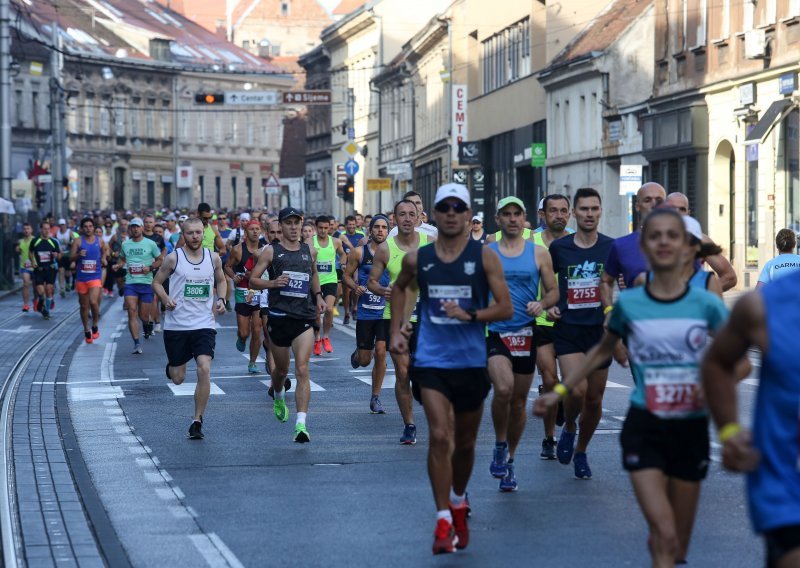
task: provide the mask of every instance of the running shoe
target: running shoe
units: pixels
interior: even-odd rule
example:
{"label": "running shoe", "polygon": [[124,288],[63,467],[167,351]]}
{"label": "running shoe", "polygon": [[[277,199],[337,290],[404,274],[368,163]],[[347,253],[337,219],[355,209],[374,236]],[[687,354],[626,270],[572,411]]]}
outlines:
{"label": "running shoe", "polygon": [[514,466],[513,462],[508,462],[507,467],[507,472],[505,476],[501,479],[499,484],[499,488],[501,492],[515,492],[518,490],[518,486],[514,471]]}
{"label": "running shoe", "polygon": [[38,312],[40,311],[40,303],[38,298],[34,298],[33,303],[33,311]]}
{"label": "running shoe", "polygon": [[552,437],[547,437],[543,439],[542,445],[542,449],[540,455],[540,459],[545,460],[556,460],[556,440]]}
{"label": "running shoe", "polygon": [[30,309],[30,306],[28,304],[24,304],[22,308],[22,311],[28,313]]}
{"label": "running shoe", "polygon": [[91,344],[93,340],[93,338],[91,332],[86,331],[84,335],[85,335],[85,341],[87,344]]}
{"label": "running shoe", "polygon": [[284,399],[276,399],[273,404],[273,408],[274,414],[279,421],[283,423],[287,421],[289,416],[289,412]]}
{"label": "running shoe", "polygon": [[305,424],[299,423],[295,426],[294,442],[299,443],[306,443],[310,442],[310,435],[307,430]]}
{"label": "running shoe", "polygon": [[160,321],[159,323],[156,323],[153,330],[154,333],[159,333],[163,330],[162,329]]}
{"label": "running shoe", "polygon": [[349,325],[350,321],[350,316],[346,314],[343,320],[343,325]]}
{"label": "running shoe", "polygon": [[46,320],[50,320],[50,313],[49,311],[45,309],[46,310],[42,310],[42,314],[44,319]]}
{"label": "running shoe", "polygon": [[438,519],[434,534],[433,555],[455,552],[458,541],[455,530],[452,524],[445,519]]}
{"label": "running shoe", "polygon": [[400,444],[405,445],[412,445],[416,444],[416,426],[413,424],[406,424],[404,428],[403,434],[400,440]]}
{"label": "running shoe", "polygon": [[360,362],[359,364],[357,356],[358,354],[358,349],[357,349],[351,354],[350,358],[351,366],[354,370],[360,367]]}
{"label": "running shoe", "polygon": [[467,517],[471,519],[472,513],[472,511],[469,499],[469,495],[467,491],[465,491],[464,502],[465,505],[467,510]]}
{"label": "running shoe", "polygon": [[60,293],[61,298],[65,298],[66,294],[65,290],[61,288]]}
{"label": "running shoe", "polygon": [[588,463],[588,461],[586,453],[580,452],[575,452],[573,461],[574,467],[574,475],[576,479],[582,480],[591,479],[592,473]]}
{"label": "running shoe", "polygon": [[172,381],[172,379],[169,372],[169,367],[170,367],[169,363],[167,363],[165,368],[165,372],[166,378],[170,381]]}
{"label": "running shoe", "polygon": [[328,337],[322,339],[322,344],[324,349],[326,353],[331,353],[333,352],[333,348],[329,339]]}
{"label": "running shoe", "polygon": [[187,436],[190,439],[196,440],[203,439],[204,436],[202,430],[202,425],[201,421],[193,421],[189,429]]}
{"label": "running shoe", "polygon": [[315,340],[313,350],[313,354],[316,356],[320,356],[322,353],[322,340]]}
{"label": "running shoe", "polygon": [[338,308],[338,307],[335,306],[333,310],[333,314],[336,318],[337,317],[340,315]]}
{"label": "running shoe", "polygon": [[370,402],[370,412],[373,414],[385,414],[385,411],[380,400],[378,396],[372,395]]}
{"label": "running shoe", "polygon": [[132,354],[142,354],[143,352],[141,345],[135,345],[134,349],[132,352]]}
{"label": "running shoe", "polygon": [[100,335],[99,333],[99,329],[96,327],[92,327],[92,339],[94,340],[99,339]]}
{"label": "running shoe", "polygon": [[244,352],[246,345],[246,340],[242,338],[237,336],[236,345],[236,349],[240,352]]}
{"label": "running shoe", "polygon": [[569,464],[572,459],[574,450],[574,444],[576,436],[576,432],[569,432],[563,427],[556,447],[557,459],[562,464]]}
{"label": "running shoe", "polygon": [[463,549],[467,547],[469,543],[469,529],[467,519],[468,514],[466,504],[462,504],[459,506],[453,506],[451,503],[450,509],[453,520],[453,526],[457,539],[455,546],[458,549]]}
{"label": "running shoe", "polygon": [[248,364],[248,373],[255,374],[259,373],[257,363],[253,362]]}
{"label": "running shoe", "polygon": [[490,465],[490,474],[496,478],[502,478],[507,475],[508,452],[508,448],[507,443],[499,447],[496,443],[493,454],[493,459]]}

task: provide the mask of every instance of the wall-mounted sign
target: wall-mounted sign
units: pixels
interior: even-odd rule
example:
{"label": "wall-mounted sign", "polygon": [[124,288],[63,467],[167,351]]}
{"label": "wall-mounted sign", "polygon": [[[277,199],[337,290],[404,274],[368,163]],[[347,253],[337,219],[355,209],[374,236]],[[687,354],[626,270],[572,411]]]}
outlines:
{"label": "wall-mounted sign", "polygon": [[753,105],[756,101],[756,88],[754,83],[747,83],[739,86],[739,101],[741,105]]}
{"label": "wall-mounted sign", "polygon": [[546,143],[533,143],[531,146],[531,167],[544,167],[546,162]]}
{"label": "wall-mounted sign", "polygon": [[481,146],[480,142],[459,142],[458,147],[458,161],[459,165],[480,165],[481,161]]}
{"label": "wall-mounted sign", "polygon": [[642,165],[620,165],[619,195],[625,195],[637,192],[641,186],[643,180]]}
{"label": "wall-mounted sign", "polygon": [[465,140],[468,134],[467,113],[467,85],[452,85],[452,161],[458,161],[459,148],[459,144]]}
{"label": "wall-mounted sign", "polygon": [[798,88],[797,73],[787,73],[779,76],[779,93],[783,95],[791,95]]}
{"label": "wall-mounted sign", "polygon": [[191,166],[182,165],[177,167],[176,171],[177,183],[177,187],[180,188],[190,189],[193,185],[193,171]]}

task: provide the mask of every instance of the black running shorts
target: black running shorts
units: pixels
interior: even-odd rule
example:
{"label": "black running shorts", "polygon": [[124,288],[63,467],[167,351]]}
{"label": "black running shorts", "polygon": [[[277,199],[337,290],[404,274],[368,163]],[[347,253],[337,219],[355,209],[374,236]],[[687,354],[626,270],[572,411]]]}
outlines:
{"label": "black running shorts", "polygon": [[663,419],[642,408],[632,406],[629,410],[620,437],[624,470],[637,471],[647,469],[657,469],[663,471],[665,475],[689,482],[699,482],[707,476],[710,459],[710,446],[707,417],[680,419]]}
{"label": "black running shorts", "polygon": [[[576,325],[559,322],[554,327],[554,346],[557,356],[561,356],[578,353],[586,353],[593,347],[601,341],[604,331],[602,326],[590,326]],[[612,359],[610,358],[600,366],[599,369],[606,369],[611,365]]]}
{"label": "black running shorts", "polygon": [[175,367],[183,365],[192,359],[196,359],[199,355],[207,355],[214,359],[216,329],[203,328],[195,330],[163,330],[163,337],[169,365]]}
{"label": "black running shorts", "polygon": [[495,332],[489,331],[486,339],[487,353],[488,358],[495,356],[502,356],[511,361],[513,373],[518,374],[533,374],[535,370],[536,355],[535,346],[535,335],[529,338],[530,342],[529,349],[526,354],[512,353],[508,346],[499,333]]}
{"label": "black running shorts", "polygon": [[269,319],[267,328],[271,345],[287,348],[291,346],[293,341],[308,330],[314,330],[314,320],[307,320],[295,319],[288,317],[277,317],[272,315]]}
{"label": "black running shorts", "polygon": [[554,326],[537,325],[536,327],[535,338],[537,347],[541,347],[543,346],[552,344],[554,340]]}
{"label": "black running shorts", "polygon": [[472,412],[480,408],[489,392],[491,384],[485,368],[449,369],[411,367],[410,376],[412,383],[412,392],[416,401],[421,402],[421,389],[431,389],[440,392],[451,402],[455,413]]}
{"label": "black running shorts", "polygon": [[791,525],[773,529],[764,533],[764,536],[767,549],[767,564],[768,568],[777,568],[779,560],[784,556],[800,547],[800,525]]}
{"label": "black running shorts", "polygon": [[320,286],[323,299],[329,296],[336,297],[337,293],[338,283],[327,283]]}
{"label": "black running shorts", "polygon": [[363,350],[372,350],[377,342],[386,342],[388,337],[389,320],[380,319],[372,320],[357,319],[356,324],[356,341],[358,349]]}
{"label": "black running shorts", "polygon": [[260,311],[260,305],[251,305],[247,303],[236,303],[234,307],[235,313],[245,317],[249,317],[253,314]]}
{"label": "black running shorts", "polygon": [[57,274],[57,270],[53,268],[41,268],[34,270],[33,274],[34,278],[34,286],[51,285],[55,284]]}

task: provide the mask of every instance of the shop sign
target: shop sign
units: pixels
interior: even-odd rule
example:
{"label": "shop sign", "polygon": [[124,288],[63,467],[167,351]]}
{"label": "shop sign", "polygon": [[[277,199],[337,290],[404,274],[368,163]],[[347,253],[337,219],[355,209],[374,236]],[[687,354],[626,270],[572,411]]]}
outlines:
{"label": "shop sign", "polygon": [[797,73],[787,73],[779,76],[779,93],[783,95],[791,95],[797,88]]}

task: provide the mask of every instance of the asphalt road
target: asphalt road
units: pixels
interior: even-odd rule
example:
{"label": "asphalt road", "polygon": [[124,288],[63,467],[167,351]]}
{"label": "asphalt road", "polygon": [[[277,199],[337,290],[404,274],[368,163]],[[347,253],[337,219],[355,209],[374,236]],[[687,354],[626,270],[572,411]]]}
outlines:
{"label": "asphalt road", "polygon": [[[519,492],[503,495],[488,471],[494,439],[488,407],[480,431],[475,469],[469,489],[473,511],[470,548],[448,557],[430,556],[435,511],[426,474],[427,427],[421,407],[414,405],[419,438],[415,447],[399,446],[402,423],[388,379],[382,397],[387,415],[369,414],[369,370],[352,371],[348,357],[354,346],[354,325],[337,327],[332,336],[334,352],[311,360],[312,397],[307,423],[313,442],[301,446],[292,442],[294,415],[293,394],[288,396],[291,418],[283,425],[274,418],[264,372],[248,377],[246,357],[235,350],[234,314],[218,318],[217,351],[212,370],[213,394],[205,416],[204,441],[189,441],[185,436],[192,414],[193,377],[184,389],[171,389],[164,376],[165,353],[161,334],[144,342],[145,354],[133,355],[120,300],[105,315],[100,343],[79,348],[75,358],[109,356],[114,364],[100,363],[104,391],[71,390],[70,409],[86,463],[117,533],[135,566],[173,558],[185,530],[207,565],[382,566],[562,566],[571,563],[593,566],[647,566],[647,530],[620,462],[618,435],[627,407],[631,381],[628,371],[615,365],[611,372],[603,420],[588,453],[594,476],[590,481],[575,481],[571,467],[538,459],[543,428],[539,419],[531,419],[516,460]],[[705,483],[688,562],[695,566],[750,567],[764,565],[761,541],[749,530],[742,478],[724,473],[716,460]],[[144,499],[136,484],[153,479],[171,490],[165,509]],[[116,432],[143,447],[125,452],[112,436],[86,419],[106,411]],[[748,415],[756,388],[753,384],[741,384],[741,403]],[[151,523],[159,538],[140,539],[144,524]],[[143,475],[136,467],[152,468]]]}

